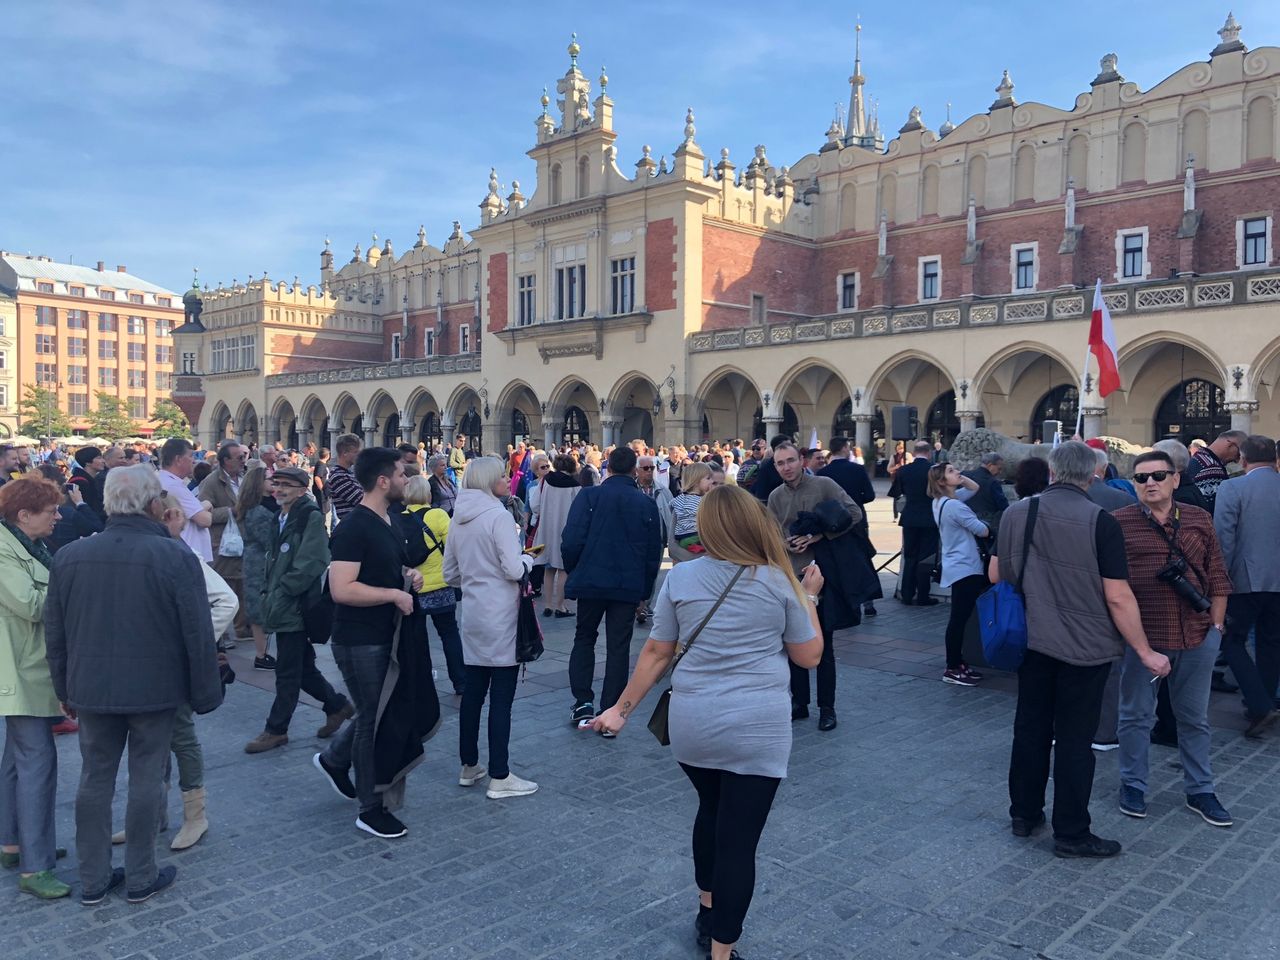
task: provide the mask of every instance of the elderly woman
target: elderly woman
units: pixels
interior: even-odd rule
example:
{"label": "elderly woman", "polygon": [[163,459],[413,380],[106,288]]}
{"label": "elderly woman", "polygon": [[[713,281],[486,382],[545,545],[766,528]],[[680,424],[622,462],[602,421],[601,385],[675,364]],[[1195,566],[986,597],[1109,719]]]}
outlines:
{"label": "elderly woman", "polygon": [[439,636],[454,694],[460,696],[464,693],[465,674],[460,633],[456,614],[457,596],[454,588],[446,584],[443,574],[443,560],[451,519],[443,510],[430,506],[431,492],[428,478],[416,475],[407,481],[404,495],[405,513],[421,525],[422,535],[428,551],[426,560],[417,567],[423,578],[423,587],[416,599],[419,607],[430,619]]}
{"label": "elderly woman", "polygon": [[427,466],[431,494],[430,507],[440,509],[451,516],[453,512],[457,491],[447,472],[450,458],[444,454],[436,454],[429,459]]}
{"label": "elderly woman", "polygon": [[[520,549],[515,536],[516,526],[501,499],[508,491],[502,461],[493,456],[470,460],[465,472],[449,534],[442,571],[445,583],[462,589],[463,636],[462,645],[466,677],[460,712],[460,786],[472,786],[489,777],[487,796],[492,799],[524,796],[537,791],[537,784],[511,773],[508,755],[512,706],[520,667],[516,660],[516,630],[520,581],[532,567],[532,559]],[[478,743],[480,716],[487,695],[489,702],[488,730],[489,770],[479,765]]]}
{"label": "elderly woman", "polygon": [[963,475],[952,464],[935,464],[928,471],[927,491],[933,501],[932,512],[940,537],[941,578],[940,585],[951,589],[950,615],[945,635],[946,667],[942,678],[944,682],[974,687],[983,677],[963,662],[962,648],[966,626],[975,608],[978,597],[990,586],[976,538],[989,538],[989,527],[976,516],[967,503],[979,490],[977,482]]}
{"label": "elderly woman", "polygon": [[0,490],[0,713],[5,719],[5,740],[0,772],[0,863],[7,867],[19,866],[19,890],[42,899],[67,897],[71,888],[53,874],[56,857],[54,812],[57,777],[57,756],[50,718],[61,714],[47,661],[43,622],[52,555],[40,541],[52,534],[64,496],[58,485],[37,476],[8,481]]}
{"label": "elderly woman", "polygon": [[267,553],[278,531],[278,514],[267,506],[267,481],[265,468],[258,466],[249,470],[242,479],[234,511],[235,519],[245,541],[242,561],[243,577],[244,615],[250,626],[255,648],[254,668],[258,670],[273,671],[277,661],[268,652],[268,637],[262,625],[262,596],[266,581]]}
{"label": "elderly woman", "polygon": [[544,474],[540,481],[539,522],[533,546],[544,548],[537,556],[537,563],[548,568],[543,616],[566,618],[573,615],[567,608],[564,592],[567,575],[561,551],[562,534],[573,500],[582,488],[576,478],[577,462],[572,455],[558,454],[552,462],[553,470]]}
{"label": "elderly woman", "polygon": [[[538,451],[531,457],[525,493],[525,504],[529,513],[527,532],[527,543],[531,545],[536,537],[540,517],[539,510],[542,488],[541,481],[551,469],[550,457],[544,452]],[[530,575],[530,581],[534,591],[533,597],[541,597],[546,569],[545,565],[536,565]]]}

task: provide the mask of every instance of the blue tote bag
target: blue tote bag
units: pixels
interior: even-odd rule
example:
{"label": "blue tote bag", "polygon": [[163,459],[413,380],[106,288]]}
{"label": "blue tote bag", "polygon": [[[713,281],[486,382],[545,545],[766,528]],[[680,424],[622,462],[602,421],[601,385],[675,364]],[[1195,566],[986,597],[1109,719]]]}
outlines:
{"label": "blue tote bag", "polygon": [[1008,671],[1016,671],[1020,666],[1027,648],[1028,637],[1025,604],[1021,590],[1031,546],[1039,502],[1038,498],[1033,498],[1029,507],[1023,541],[1022,561],[1016,584],[1002,580],[978,597],[977,607],[984,657],[993,668]]}

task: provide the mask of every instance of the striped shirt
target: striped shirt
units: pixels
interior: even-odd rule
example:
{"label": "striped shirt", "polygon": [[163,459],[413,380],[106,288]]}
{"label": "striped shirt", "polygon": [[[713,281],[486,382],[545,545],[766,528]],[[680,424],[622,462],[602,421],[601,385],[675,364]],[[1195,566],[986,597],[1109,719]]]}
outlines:
{"label": "striped shirt", "polygon": [[335,464],[330,467],[326,489],[328,496],[334,507],[339,521],[343,520],[362,501],[364,492],[351,470],[339,464]]}

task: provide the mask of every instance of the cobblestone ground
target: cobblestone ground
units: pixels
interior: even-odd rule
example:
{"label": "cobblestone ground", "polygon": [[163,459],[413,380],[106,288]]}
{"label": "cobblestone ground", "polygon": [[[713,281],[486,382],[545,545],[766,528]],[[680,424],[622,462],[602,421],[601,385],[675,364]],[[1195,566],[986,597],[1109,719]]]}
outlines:
{"label": "cobblestone ground", "polygon": [[[548,654],[530,668],[516,704],[511,752],[514,770],[542,784],[534,797],[498,802],[456,785],[457,699],[445,696],[446,720],[410,784],[405,841],[381,841],[355,831],[355,808],[336,797],[310,765],[320,712],[301,705],[287,747],[261,756],[245,756],[242,745],[259,731],[270,702],[270,676],[249,670],[245,647],[235,652],[241,677],[221,709],[197,721],[205,751],[211,832],[195,849],[160,857],[179,866],[178,884],[148,904],[130,907],[120,896],[91,911],[74,902],[40,903],[16,893],[12,876],[0,896],[0,956],[7,960],[66,958],[520,958],[692,958],[696,896],[688,847],[695,796],[676,766],[638,721],[613,742],[570,729],[566,671],[572,620],[548,626]],[[1183,807],[1175,752],[1154,748],[1149,819],[1135,822],[1116,811],[1116,755],[1099,757],[1093,808],[1096,832],[1123,841],[1125,853],[1109,863],[1056,860],[1047,835],[1020,841],[1009,834],[1005,782],[1013,705],[1006,680],[967,690],[938,683],[945,607],[908,610],[886,599],[876,621],[838,637],[840,728],[821,735],[812,721],[797,725],[791,768],[761,843],[757,889],[741,948],[747,958],[993,958],[1051,960],[1170,958],[1273,960],[1280,950],[1280,740],[1244,741],[1238,723],[1215,730],[1213,757],[1220,795],[1237,819],[1232,830],[1213,829]],[[75,739],[60,737],[59,836],[73,848],[73,794],[80,766]],[[1238,717],[1230,697],[1213,695],[1223,715]],[[76,881],[74,848],[58,873]],[[169,811],[176,827],[181,810],[175,793]]]}

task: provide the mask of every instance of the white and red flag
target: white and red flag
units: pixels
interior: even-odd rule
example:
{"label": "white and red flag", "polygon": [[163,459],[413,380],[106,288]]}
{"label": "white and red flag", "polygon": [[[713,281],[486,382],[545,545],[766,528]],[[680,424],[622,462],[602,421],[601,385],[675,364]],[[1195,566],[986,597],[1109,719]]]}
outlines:
{"label": "white and red flag", "polygon": [[1111,317],[1102,294],[1100,277],[1096,283],[1088,343],[1089,349],[1096,359],[1099,367],[1098,384],[1100,397],[1105,397],[1120,387],[1116,339]]}

